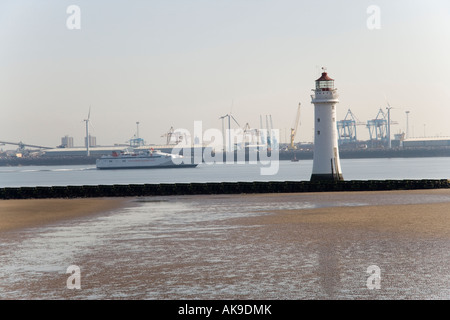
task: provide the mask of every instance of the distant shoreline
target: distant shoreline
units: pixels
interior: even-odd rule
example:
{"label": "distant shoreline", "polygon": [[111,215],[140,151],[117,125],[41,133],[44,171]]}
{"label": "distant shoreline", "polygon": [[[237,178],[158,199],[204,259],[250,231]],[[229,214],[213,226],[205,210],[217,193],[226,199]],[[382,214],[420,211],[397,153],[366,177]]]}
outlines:
{"label": "distant shoreline", "polygon": [[[363,149],[359,150],[353,149],[341,149],[339,153],[341,159],[353,159],[376,158],[409,158],[432,157],[450,157],[450,148],[443,147],[441,148],[433,148],[415,148],[393,149]],[[101,155],[92,155],[90,156],[51,156],[12,158],[0,158],[0,167],[29,166],[47,166],[70,165],[95,165],[96,161]],[[289,161],[293,159],[302,160],[313,160],[313,150],[293,150],[291,151],[279,151],[279,160],[284,160]],[[163,152],[171,152],[170,149],[164,149]],[[248,152],[246,155],[246,162],[248,159]]]}

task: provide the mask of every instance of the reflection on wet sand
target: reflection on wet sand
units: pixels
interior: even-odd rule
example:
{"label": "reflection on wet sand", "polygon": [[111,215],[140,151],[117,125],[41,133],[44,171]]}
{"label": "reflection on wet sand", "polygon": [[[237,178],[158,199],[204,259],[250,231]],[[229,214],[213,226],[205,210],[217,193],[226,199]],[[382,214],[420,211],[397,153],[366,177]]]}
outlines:
{"label": "reflection on wet sand", "polygon": [[335,299],[338,291],[339,286],[340,282],[340,272],[339,259],[336,250],[336,245],[331,241],[326,241],[318,243],[317,253],[318,257],[317,262],[318,262],[317,273],[321,287],[328,297],[330,299]]}

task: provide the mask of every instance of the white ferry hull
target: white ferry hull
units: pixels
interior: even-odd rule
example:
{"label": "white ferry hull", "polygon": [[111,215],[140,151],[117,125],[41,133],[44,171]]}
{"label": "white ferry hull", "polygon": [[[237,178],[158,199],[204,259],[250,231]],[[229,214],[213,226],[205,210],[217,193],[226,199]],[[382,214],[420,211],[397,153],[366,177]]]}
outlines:
{"label": "white ferry hull", "polygon": [[178,164],[174,164],[172,160],[174,156],[170,154],[158,153],[148,155],[139,155],[113,156],[105,156],[99,159],[97,159],[96,164],[97,169],[147,169],[170,168],[189,168],[196,167],[198,164],[188,164],[184,163]]}

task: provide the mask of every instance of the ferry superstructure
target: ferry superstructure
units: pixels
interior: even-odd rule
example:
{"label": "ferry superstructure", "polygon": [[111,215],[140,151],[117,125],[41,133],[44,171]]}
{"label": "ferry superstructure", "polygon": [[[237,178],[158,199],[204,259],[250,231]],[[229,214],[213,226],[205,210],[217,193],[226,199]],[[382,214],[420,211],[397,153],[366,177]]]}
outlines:
{"label": "ferry superstructure", "polygon": [[96,160],[96,165],[97,169],[140,169],[163,168],[192,168],[198,165],[194,163],[187,163],[183,156],[166,153],[156,150],[150,149],[152,150],[142,150],[138,152],[114,152],[110,155],[104,156]]}

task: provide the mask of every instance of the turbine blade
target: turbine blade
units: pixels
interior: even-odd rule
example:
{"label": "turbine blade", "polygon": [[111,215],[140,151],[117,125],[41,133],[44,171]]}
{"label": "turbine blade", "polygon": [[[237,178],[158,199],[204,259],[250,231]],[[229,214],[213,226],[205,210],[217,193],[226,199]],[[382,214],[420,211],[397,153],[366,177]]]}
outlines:
{"label": "turbine blade", "polygon": [[237,121],[232,114],[231,116],[230,114],[231,117],[238,126],[240,127],[239,123]]}

